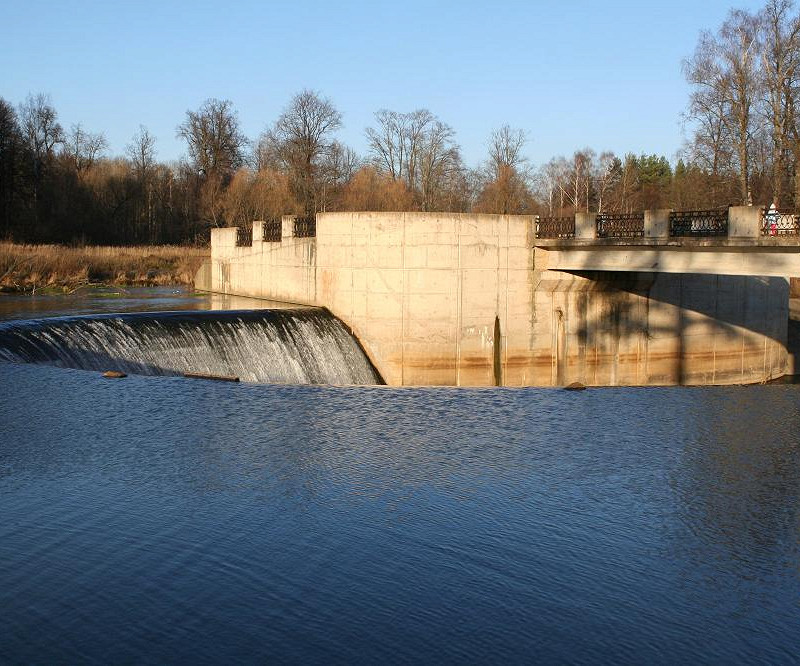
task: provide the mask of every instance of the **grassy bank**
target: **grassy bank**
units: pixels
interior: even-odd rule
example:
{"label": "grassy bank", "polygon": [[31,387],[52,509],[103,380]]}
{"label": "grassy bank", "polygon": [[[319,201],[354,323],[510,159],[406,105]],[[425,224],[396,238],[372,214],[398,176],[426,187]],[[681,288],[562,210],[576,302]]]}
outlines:
{"label": "grassy bank", "polygon": [[0,241],[0,292],[69,291],[88,284],[108,284],[128,286],[154,286],[178,284],[191,284],[196,271],[204,260],[210,257],[210,250],[205,248],[174,246],[100,247],[96,246],[78,247],[68,247],[53,245],[23,245]]}

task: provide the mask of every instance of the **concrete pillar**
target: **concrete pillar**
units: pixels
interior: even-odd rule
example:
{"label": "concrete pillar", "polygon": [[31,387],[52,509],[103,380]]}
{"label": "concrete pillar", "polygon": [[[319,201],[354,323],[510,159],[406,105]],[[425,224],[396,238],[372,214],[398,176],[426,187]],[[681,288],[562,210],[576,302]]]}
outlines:
{"label": "concrete pillar", "polygon": [[223,248],[229,252],[231,249],[236,247],[237,229],[236,227],[226,227],[224,228],[215,228],[211,229],[211,239],[212,247]]}
{"label": "concrete pillar", "polygon": [[252,243],[254,247],[258,244],[261,244],[263,241],[263,229],[264,221],[253,221],[252,226]]}
{"label": "concrete pillar", "polygon": [[596,213],[575,213],[575,238],[580,239],[593,240],[597,238],[596,227]]}
{"label": "concrete pillar", "polygon": [[644,211],[644,237],[655,239],[669,239],[669,216],[672,209],[654,209]]}
{"label": "concrete pillar", "polygon": [[291,240],[293,236],[294,223],[295,215],[283,215],[282,218],[282,241]]}
{"label": "concrete pillar", "polygon": [[221,247],[225,240],[224,235],[224,230],[221,228],[212,228],[210,231],[211,239],[211,243],[212,253],[213,250]]}
{"label": "concrete pillar", "polygon": [[762,208],[755,206],[733,206],[728,209],[728,237],[733,238],[758,238],[761,234],[761,224]]}

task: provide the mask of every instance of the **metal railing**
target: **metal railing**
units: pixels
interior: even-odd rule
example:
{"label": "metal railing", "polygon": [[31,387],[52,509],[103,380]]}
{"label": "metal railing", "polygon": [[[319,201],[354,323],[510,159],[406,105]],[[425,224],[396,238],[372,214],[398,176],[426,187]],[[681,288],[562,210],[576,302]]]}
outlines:
{"label": "metal railing", "polygon": [[252,246],[252,227],[237,227],[236,242],[236,247],[245,247]]}
{"label": "metal railing", "polygon": [[725,236],[728,230],[728,211],[726,207],[721,209],[678,211],[671,212],[669,218],[669,235],[679,237],[702,237]]}
{"label": "metal railing", "polygon": [[575,216],[567,217],[537,217],[536,222],[536,238],[574,238],[575,234]]}
{"label": "metal railing", "polygon": [[633,212],[616,214],[601,213],[596,216],[596,230],[598,238],[619,238],[644,237],[644,212]]}
{"label": "metal railing", "polygon": [[781,213],[777,211],[771,211],[766,208],[762,208],[760,230],[762,236],[793,236],[800,235],[800,215],[796,213]]}
{"label": "metal railing", "polygon": [[262,227],[262,240],[265,242],[280,242],[282,238],[282,222],[280,218],[274,218],[269,220],[264,221]]}
{"label": "metal railing", "polygon": [[295,217],[293,223],[293,236],[299,238],[316,237],[316,221],[315,216],[311,215],[310,216],[300,217]]}

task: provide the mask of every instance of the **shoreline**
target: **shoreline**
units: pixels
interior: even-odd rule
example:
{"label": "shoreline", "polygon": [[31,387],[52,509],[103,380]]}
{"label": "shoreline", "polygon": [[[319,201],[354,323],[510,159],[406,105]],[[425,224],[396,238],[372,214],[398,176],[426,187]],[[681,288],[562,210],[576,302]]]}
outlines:
{"label": "shoreline", "polygon": [[0,299],[4,296],[35,296],[39,295],[60,296],[69,296],[77,293],[84,289],[140,288],[171,287],[184,287],[193,285],[193,280],[185,281],[171,280],[166,276],[158,276],[153,280],[119,280],[94,282],[84,281],[73,282],[67,279],[60,281],[56,284],[50,284],[43,286],[31,283],[26,283],[14,285],[0,285]]}
{"label": "shoreline", "polygon": [[192,285],[196,271],[210,255],[210,249],[185,246],[132,246],[128,247],[96,246],[74,247],[55,245],[26,245],[0,241],[0,295],[70,294],[83,287],[151,287]]}

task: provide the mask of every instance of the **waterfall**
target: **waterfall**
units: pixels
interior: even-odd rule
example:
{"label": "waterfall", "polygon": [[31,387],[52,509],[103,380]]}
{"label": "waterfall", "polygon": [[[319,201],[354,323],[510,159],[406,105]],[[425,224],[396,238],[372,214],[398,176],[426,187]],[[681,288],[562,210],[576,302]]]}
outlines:
{"label": "waterfall", "polygon": [[272,310],[145,313],[81,316],[0,323],[0,361],[42,363],[61,367],[103,371],[117,370],[131,374],[154,375],[180,375],[186,372],[236,376],[245,382],[293,384],[377,384],[383,382],[358,342],[342,322],[320,307]]}

